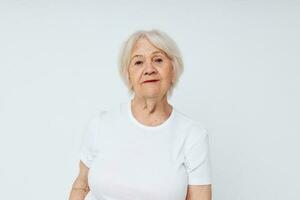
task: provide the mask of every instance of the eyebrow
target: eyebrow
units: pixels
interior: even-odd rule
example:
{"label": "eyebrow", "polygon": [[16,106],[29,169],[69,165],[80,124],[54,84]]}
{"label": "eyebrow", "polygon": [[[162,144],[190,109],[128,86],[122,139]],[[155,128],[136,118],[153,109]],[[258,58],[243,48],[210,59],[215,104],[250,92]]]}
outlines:
{"label": "eyebrow", "polygon": [[[151,53],[151,55],[160,53],[161,54],[166,55],[161,51],[155,51]],[[138,57],[143,55],[135,55],[130,59],[130,63],[131,62],[133,58]]]}

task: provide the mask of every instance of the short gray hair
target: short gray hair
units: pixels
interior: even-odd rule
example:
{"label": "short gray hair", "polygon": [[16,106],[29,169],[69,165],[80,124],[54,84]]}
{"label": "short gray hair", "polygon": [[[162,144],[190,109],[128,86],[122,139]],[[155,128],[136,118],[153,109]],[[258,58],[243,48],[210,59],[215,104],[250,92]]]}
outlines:
{"label": "short gray hair", "polygon": [[137,41],[141,38],[145,38],[149,40],[152,45],[166,53],[171,60],[174,72],[175,72],[175,77],[172,82],[172,84],[168,92],[168,98],[172,95],[174,89],[178,83],[180,77],[183,72],[183,62],[181,54],[177,45],[173,39],[165,33],[157,29],[153,29],[148,31],[144,30],[140,30],[135,32],[131,34],[128,38],[122,45],[121,49],[119,53],[119,60],[118,62],[120,75],[123,81],[128,88],[128,92],[133,95],[133,88],[129,80],[129,70],[128,70],[130,59],[131,53]]}

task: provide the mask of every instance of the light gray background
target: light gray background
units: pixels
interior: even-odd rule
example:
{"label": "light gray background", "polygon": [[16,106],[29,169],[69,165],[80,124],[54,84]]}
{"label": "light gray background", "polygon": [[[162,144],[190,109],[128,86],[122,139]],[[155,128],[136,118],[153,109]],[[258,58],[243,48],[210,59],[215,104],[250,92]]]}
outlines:
{"label": "light gray background", "polygon": [[179,85],[170,101],[177,108],[205,125],[210,134],[210,150],[213,175],[213,195],[215,200],[291,200],[300,199],[299,119],[300,83],[299,76],[300,28],[300,1],[233,1],[163,1],[159,0],[145,1],[138,0],[130,1],[33,1],[19,0],[17,1],[0,1],[0,180],[1,200],[17,199],[40,200],[67,199],[73,181],[78,172],[78,150],[85,127],[90,115],[98,108],[105,109],[129,97],[117,71],[117,55],[121,44],[134,30],[157,28],[167,32],[177,43],[182,52],[185,65],[185,70]]}

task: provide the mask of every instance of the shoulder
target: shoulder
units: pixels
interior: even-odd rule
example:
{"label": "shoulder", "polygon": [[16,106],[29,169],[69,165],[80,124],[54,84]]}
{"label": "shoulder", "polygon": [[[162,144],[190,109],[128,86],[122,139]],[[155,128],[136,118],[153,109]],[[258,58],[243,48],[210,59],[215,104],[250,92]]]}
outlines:
{"label": "shoulder", "polygon": [[199,121],[181,112],[178,113],[180,113],[178,117],[177,117],[181,124],[184,124],[180,127],[184,127],[184,129],[182,132],[184,136],[184,144],[183,149],[185,156],[187,156],[189,160],[189,162],[194,162],[198,159],[199,155],[204,155],[208,150],[209,138],[208,132],[205,126]]}
{"label": "shoulder", "polygon": [[199,121],[180,111],[176,110],[176,117],[174,125],[175,126],[177,127],[176,130],[180,129],[182,131],[179,131],[184,138],[185,148],[188,149],[198,144],[204,144],[208,142],[208,132],[204,124]]}
{"label": "shoulder", "polygon": [[182,112],[176,109],[177,118],[176,116],[177,123],[183,124],[181,125],[184,126],[188,133],[194,133],[203,134],[207,133],[207,131],[203,123],[197,120]]}

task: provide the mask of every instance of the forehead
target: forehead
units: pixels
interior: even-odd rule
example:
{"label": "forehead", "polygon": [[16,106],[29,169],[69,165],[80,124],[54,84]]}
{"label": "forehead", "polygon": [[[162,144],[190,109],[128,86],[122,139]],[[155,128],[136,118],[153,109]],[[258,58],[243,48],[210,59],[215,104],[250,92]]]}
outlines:
{"label": "forehead", "polygon": [[145,54],[150,54],[154,52],[159,52],[163,53],[163,51],[159,49],[152,44],[151,44],[149,40],[145,38],[141,38],[139,39],[138,39],[133,48],[132,51],[131,55],[135,55],[138,54],[136,55]]}

